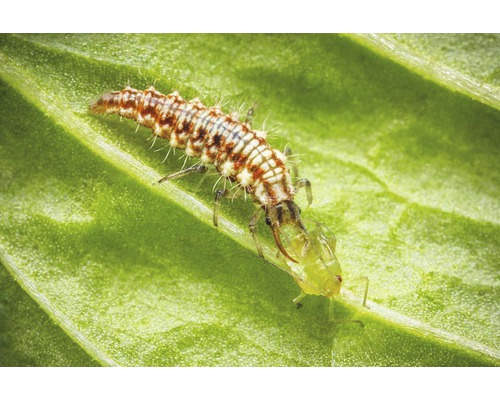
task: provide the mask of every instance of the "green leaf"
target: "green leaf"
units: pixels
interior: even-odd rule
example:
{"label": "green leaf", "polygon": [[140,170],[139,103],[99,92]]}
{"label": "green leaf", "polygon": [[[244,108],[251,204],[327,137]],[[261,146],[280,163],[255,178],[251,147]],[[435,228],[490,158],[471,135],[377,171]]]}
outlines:
{"label": "green leaf", "polygon": [[396,61],[450,89],[459,91],[477,100],[500,110],[500,65],[498,60],[500,56],[500,49],[498,45],[500,41],[500,35],[496,34],[399,34],[367,34],[355,36],[356,40]]}
{"label": "green leaf", "polygon": [[52,321],[44,311],[21,288],[8,273],[2,265],[0,271],[0,358],[2,366],[94,366],[99,365],[58,326],[56,321]]}
{"label": "green leaf", "polygon": [[[500,365],[498,264],[499,232],[499,149],[498,57],[476,68],[471,65],[500,48],[500,37],[468,36],[470,54],[455,51],[456,36],[409,36],[393,39],[391,52],[369,44],[366,38],[318,35],[0,35],[0,259],[19,287],[2,271],[2,327],[0,339],[2,365],[281,365],[293,366],[358,365]],[[304,300],[304,309],[296,310],[291,301],[300,291],[290,276],[272,265],[284,262],[274,257],[275,247],[263,223],[259,231],[266,248],[267,261],[258,258],[246,226],[254,207],[247,201],[224,202],[219,230],[211,226],[215,175],[200,184],[199,175],[158,186],[157,178],[181,168],[180,151],[161,164],[166,152],[159,140],[150,151],[149,132],[142,127],[136,134],[133,122],[88,114],[88,104],[105,91],[121,89],[127,83],[141,89],[153,84],[165,94],[177,88],[185,98],[200,96],[209,106],[224,97],[227,110],[255,102],[259,104],[255,124],[280,125],[270,142],[279,149],[287,143],[301,156],[300,174],[313,182],[314,203],[307,209],[304,194],[296,196],[304,215],[334,229],[346,284],[353,289],[335,302],[338,318],[361,318],[366,326],[328,324],[328,299],[311,296]],[[496,92],[457,90],[453,80],[421,71],[436,59],[450,70]],[[370,310],[359,306],[362,291],[353,278],[362,275],[370,277]],[[400,63],[399,53],[411,54],[418,63]],[[28,327],[40,331],[38,340],[31,339]],[[441,40],[440,53],[428,50]],[[52,355],[39,350],[46,345]],[[32,298],[28,302],[20,287]]]}

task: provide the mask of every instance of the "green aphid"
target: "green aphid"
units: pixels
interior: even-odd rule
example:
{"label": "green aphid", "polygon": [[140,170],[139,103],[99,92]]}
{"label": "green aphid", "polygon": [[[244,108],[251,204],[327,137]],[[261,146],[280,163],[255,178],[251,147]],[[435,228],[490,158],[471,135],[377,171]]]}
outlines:
{"label": "green aphid", "polygon": [[[307,295],[315,295],[324,296],[330,299],[330,320],[335,323],[352,322],[363,324],[360,320],[339,320],[334,318],[333,311],[333,298],[340,294],[342,283],[342,268],[335,254],[336,246],[336,239],[332,233],[325,234],[325,230],[330,231],[317,222],[315,229],[307,232],[301,232],[290,240],[288,250],[295,256],[298,261],[297,263],[291,262],[287,263],[292,276],[301,289],[301,294],[294,301],[297,307],[301,307],[300,301]],[[368,289],[368,277],[359,277],[366,281],[365,290],[363,301],[363,306],[366,306],[367,293]]]}

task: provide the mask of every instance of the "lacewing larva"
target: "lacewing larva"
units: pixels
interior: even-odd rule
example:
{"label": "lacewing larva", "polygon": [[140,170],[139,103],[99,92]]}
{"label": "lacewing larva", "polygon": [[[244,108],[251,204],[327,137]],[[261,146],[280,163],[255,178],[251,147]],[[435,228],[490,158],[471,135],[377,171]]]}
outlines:
{"label": "lacewing larva", "polygon": [[197,157],[201,160],[195,165],[163,178],[160,182],[179,177],[195,172],[207,172],[207,165],[214,165],[220,176],[236,184],[232,189],[216,191],[213,222],[217,227],[219,203],[222,198],[227,196],[231,190],[242,190],[250,195],[259,208],[253,215],[249,223],[249,228],[258,252],[262,258],[263,253],[256,235],[256,227],[261,214],[265,215],[266,224],[271,228],[276,245],[282,254],[293,262],[298,262],[286,252],[280,237],[281,228],[285,225],[292,225],[300,231],[306,230],[300,218],[301,210],[293,200],[296,193],[301,187],[306,187],[309,204],[313,199],[308,179],[301,179],[293,184],[289,170],[286,165],[286,156],[281,152],[272,148],[266,139],[266,133],[252,128],[249,123],[240,121],[236,115],[223,113],[218,107],[205,107],[198,98],[186,102],[177,91],[165,96],[151,87],[141,92],[128,86],[125,89],[104,94],[90,106],[92,112],[100,114],[115,114],[135,120],[139,124],[152,129],[155,136],[168,140],[171,147],[183,149],[188,157]]}
{"label": "lacewing larva", "polygon": [[[183,149],[187,157],[199,157],[199,163],[162,178],[160,182],[181,177],[194,172],[206,172],[209,165],[213,165],[222,178],[236,184],[230,189],[216,190],[213,222],[217,227],[219,203],[232,190],[242,190],[260,207],[251,217],[249,228],[259,255],[264,256],[256,234],[257,223],[262,213],[271,230],[278,250],[288,259],[289,272],[301,288],[302,294],[293,301],[298,305],[300,300],[307,294],[322,295],[330,299],[339,294],[342,281],[340,265],[335,255],[335,240],[325,235],[319,225],[309,233],[300,218],[301,210],[294,201],[294,196],[300,188],[305,187],[309,204],[312,200],[311,185],[307,179],[300,179],[293,183],[290,172],[286,165],[286,155],[270,146],[266,139],[266,132],[253,129],[248,122],[241,122],[236,114],[225,114],[217,107],[207,107],[197,98],[187,102],[176,91],[165,96],[151,87],[142,91],[127,86],[125,89],[104,94],[90,106],[91,111],[98,114],[117,114],[123,117],[135,120],[138,124],[152,129],[154,136],[168,140],[171,147]],[[292,227],[297,233],[286,248],[282,243],[281,233],[284,226]]]}

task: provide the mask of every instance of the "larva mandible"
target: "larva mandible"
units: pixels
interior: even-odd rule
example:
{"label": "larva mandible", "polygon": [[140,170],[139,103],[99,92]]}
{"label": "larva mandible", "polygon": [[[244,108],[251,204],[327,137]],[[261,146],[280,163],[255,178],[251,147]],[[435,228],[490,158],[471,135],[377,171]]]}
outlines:
{"label": "larva mandible", "polygon": [[[176,92],[166,95],[160,93],[153,87],[140,91],[127,86],[125,89],[104,94],[90,106],[92,112],[100,114],[118,114],[126,118],[134,119],[138,124],[152,129],[154,135],[169,141],[171,147],[183,149],[188,157],[199,157],[201,163],[163,178],[160,182],[195,172],[205,172],[207,164],[213,164],[222,177],[236,183],[247,192],[260,207],[253,215],[248,225],[259,255],[263,256],[262,250],[256,236],[256,225],[263,211],[266,218],[266,224],[271,228],[276,245],[282,254],[292,262],[298,262],[285,250],[280,237],[281,226],[292,225],[302,232],[307,231],[300,217],[300,208],[293,200],[298,188],[306,187],[309,204],[312,200],[309,180],[302,179],[293,184],[289,170],[285,164],[286,156],[279,151],[272,148],[266,139],[266,133],[252,128],[249,123],[240,121],[237,116],[223,113],[218,107],[207,107],[197,98],[190,101],[185,100]],[[214,225],[217,225],[219,202],[229,191],[218,190],[215,197],[214,216]]]}

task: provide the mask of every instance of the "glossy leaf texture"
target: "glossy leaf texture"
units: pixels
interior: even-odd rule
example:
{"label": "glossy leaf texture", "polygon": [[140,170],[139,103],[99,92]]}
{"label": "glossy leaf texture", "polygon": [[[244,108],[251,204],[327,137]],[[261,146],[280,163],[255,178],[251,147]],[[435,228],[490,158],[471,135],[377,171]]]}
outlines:
{"label": "glossy leaf texture", "polygon": [[[459,35],[431,36],[247,35],[0,35],[0,259],[5,270],[1,272],[0,357],[1,365],[274,366],[462,366],[500,365],[499,268],[500,229],[499,192],[500,107],[498,101],[500,36],[471,35],[463,46]],[[338,318],[361,318],[366,326],[328,324],[328,299],[308,296],[298,311],[291,301],[300,291],[290,276],[272,264],[281,264],[264,223],[258,228],[266,248],[266,261],[258,257],[246,227],[254,208],[250,201],[225,201],[219,230],[212,226],[213,187],[218,176],[192,176],[162,185],[154,183],[162,176],[182,168],[181,150],[162,162],[167,152],[166,143],[148,141],[151,132],[118,118],[89,115],[88,105],[104,92],[127,85],[144,89],[153,83],[164,94],[178,89],[185,98],[201,97],[207,106],[221,101],[226,111],[258,104],[254,125],[273,129],[269,141],[279,149],[287,143],[300,158],[300,175],[312,181],[315,202],[307,208],[304,194],[296,196],[305,216],[329,226],[338,237],[337,255],[343,267],[346,285],[352,289],[335,302]],[[358,305],[362,290],[355,277],[370,277],[370,310]],[[452,71],[473,83],[466,88],[437,71]]]}

